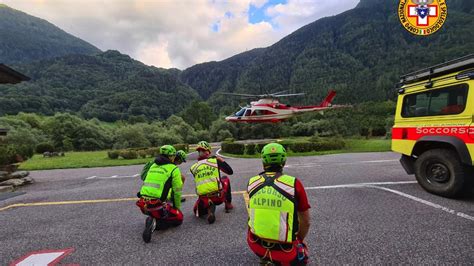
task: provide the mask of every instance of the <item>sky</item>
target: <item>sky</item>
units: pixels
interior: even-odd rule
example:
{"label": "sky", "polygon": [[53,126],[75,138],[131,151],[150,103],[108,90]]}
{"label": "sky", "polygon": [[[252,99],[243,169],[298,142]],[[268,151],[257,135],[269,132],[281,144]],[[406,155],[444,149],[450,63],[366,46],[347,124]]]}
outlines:
{"label": "sky", "polygon": [[198,63],[223,60],[236,54],[255,48],[270,46],[282,38],[301,27],[323,17],[332,16],[355,7],[359,0],[79,0],[0,0],[3,4],[49,21],[67,32],[88,42],[103,50],[117,50],[148,65],[159,67],[184,69]]}

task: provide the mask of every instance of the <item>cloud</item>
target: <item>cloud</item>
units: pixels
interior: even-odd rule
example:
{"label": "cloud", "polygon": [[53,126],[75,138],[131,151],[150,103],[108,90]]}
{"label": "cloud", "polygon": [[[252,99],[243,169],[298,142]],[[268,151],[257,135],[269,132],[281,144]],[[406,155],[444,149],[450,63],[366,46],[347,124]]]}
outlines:
{"label": "cloud", "polygon": [[[207,61],[222,60],[241,52],[255,48],[269,46],[296,29],[323,16],[332,15],[355,6],[355,0],[344,0],[338,1],[322,0],[314,1],[288,0],[286,4],[270,5],[268,0],[238,0],[234,1],[216,0],[185,0],[181,1],[165,0],[85,0],[78,1],[64,0],[0,0],[3,3],[27,13],[47,20],[68,32],[104,50],[115,49],[147,64],[162,67],[176,67],[181,69]],[[259,8],[264,8],[268,19],[254,24],[249,23],[249,5]]]}
{"label": "cloud", "polygon": [[266,11],[266,15],[272,18],[273,22],[286,34],[288,34],[302,26],[310,23],[320,18],[325,17],[332,16],[353,8],[354,8],[360,0],[342,0],[336,1],[324,0],[320,1],[308,0],[290,0],[285,4],[280,4],[270,7]]}
{"label": "cloud", "polygon": [[260,8],[264,6],[268,1],[269,0],[252,0],[251,2],[250,0],[250,4],[256,7],[256,8]]}
{"label": "cloud", "polygon": [[151,62],[150,64],[165,68],[170,68],[174,67],[168,53],[168,42],[162,41],[161,42],[150,44],[145,44],[140,47],[138,47],[137,51],[137,57],[140,58],[147,59],[143,61]]}

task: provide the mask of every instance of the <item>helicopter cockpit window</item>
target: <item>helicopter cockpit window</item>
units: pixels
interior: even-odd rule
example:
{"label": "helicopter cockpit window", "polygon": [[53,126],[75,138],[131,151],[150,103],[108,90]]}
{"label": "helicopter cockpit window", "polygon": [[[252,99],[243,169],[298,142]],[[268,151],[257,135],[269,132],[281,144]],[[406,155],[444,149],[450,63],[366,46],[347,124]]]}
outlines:
{"label": "helicopter cockpit window", "polygon": [[251,111],[251,109],[247,109],[245,113],[245,116],[250,116],[251,114],[252,109]]}
{"label": "helicopter cockpit window", "polygon": [[243,115],[245,112],[246,108],[242,108],[242,109],[235,113],[235,116],[239,117],[243,116]]}

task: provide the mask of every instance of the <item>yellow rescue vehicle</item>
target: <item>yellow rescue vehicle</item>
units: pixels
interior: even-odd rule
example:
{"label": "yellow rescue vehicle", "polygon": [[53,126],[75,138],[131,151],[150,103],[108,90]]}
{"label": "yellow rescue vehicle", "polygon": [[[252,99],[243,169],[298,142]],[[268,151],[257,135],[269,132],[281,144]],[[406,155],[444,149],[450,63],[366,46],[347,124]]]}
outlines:
{"label": "yellow rescue vehicle", "polygon": [[392,133],[392,150],[402,154],[400,162],[409,175],[414,174],[419,184],[428,192],[447,197],[456,197],[470,190],[474,180],[474,57],[474,53],[467,56],[408,74],[402,77],[398,89],[398,98],[395,121]]}

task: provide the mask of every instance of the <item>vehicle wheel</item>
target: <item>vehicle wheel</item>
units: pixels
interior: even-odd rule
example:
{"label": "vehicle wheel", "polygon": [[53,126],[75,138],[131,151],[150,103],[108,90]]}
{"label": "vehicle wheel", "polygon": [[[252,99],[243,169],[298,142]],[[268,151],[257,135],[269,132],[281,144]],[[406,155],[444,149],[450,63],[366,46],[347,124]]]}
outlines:
{"label": "vehicle wheel", "polygon": [[466,182],[467,187],[466,191],[468,195],[474,195],[474,166],[472,166],[468,168],[468,172]]}
{"label": "vehicle wheel", "polygon": [[431,193],[446,197],[456,197],[461,195],[465,187],[468,173],[466,168],[462,164],[457,155],[454,151],[446,149],[433,149],[425,152],[415,161],[415,175],[418,182],[425,190]]}
{"label": "vehicle wheel", "polygon": [[156,221],[155,219],[151,217],[147,217],[146,222],[145,228],[143,232],[142,237],[145,243],[149,243],[151,240],[151,238],[152,234],[156,227]]}

